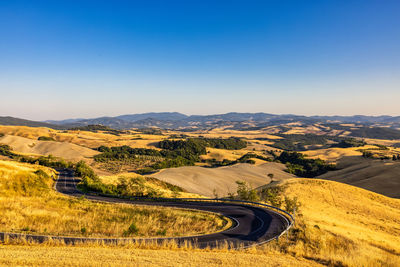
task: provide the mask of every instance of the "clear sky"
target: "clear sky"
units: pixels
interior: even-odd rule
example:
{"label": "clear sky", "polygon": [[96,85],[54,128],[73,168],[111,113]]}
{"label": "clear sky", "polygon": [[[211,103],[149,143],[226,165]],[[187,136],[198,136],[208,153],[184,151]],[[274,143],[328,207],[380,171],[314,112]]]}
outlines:
{"label": "clear sky", "polygon": [[84,117],[110,116],[131,113],[174,111],[190,114],[208,114],[234,111],[249,112],[288,113],[310,115],[351,115],[356,114],[375,115],[386,114],[400,116],[400,0],[378,0],[306,0],[236,1],[232,0],[134,1],[33,0],[29,1],[0,0],[0,114],[38,120]]}

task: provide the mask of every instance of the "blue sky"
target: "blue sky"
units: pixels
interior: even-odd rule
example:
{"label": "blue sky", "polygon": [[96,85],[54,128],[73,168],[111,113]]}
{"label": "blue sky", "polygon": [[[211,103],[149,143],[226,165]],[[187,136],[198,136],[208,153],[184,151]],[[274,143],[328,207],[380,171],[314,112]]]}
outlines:
{"label": "blue sky", "polygon": [[381,114],[400,115],[400,1],[336,0],[272,1],[195,1],[73,1],[35,1],[1,0],[0,5],[0,114],[40,120],[164,111],[177,111],[188,114],[208,114],[234,111],[247,112],[289,113],[311,115],[349,115],[356,114],[377,115]]}

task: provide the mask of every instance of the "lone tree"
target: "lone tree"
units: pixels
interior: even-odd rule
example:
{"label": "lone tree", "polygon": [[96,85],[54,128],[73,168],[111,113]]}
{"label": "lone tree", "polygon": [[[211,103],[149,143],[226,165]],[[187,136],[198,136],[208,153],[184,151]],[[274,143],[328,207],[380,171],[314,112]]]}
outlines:
{"label": "lone tree", "polygon": [[274,174],[273,173],[269,173],[267,176],[272,180],[274,178]]}

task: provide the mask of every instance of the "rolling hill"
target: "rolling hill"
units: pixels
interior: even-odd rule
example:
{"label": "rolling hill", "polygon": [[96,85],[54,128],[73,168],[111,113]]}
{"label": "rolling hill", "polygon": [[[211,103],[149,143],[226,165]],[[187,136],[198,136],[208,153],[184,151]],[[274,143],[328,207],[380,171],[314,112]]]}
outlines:
{"label": "rolling hill", "polygon": [[47,155],[52,155],[57,157],[61,157],[67,160],[71,160],[76,161],[91,157],[99,153],[97,151],[77,145],[70,143],[65,142],[45,141],[34,140],[18,136],[6,135],[0,138],[0,143],[5,144],[11,146],[14,151],[20,153],[26,154]]}
{"label": "rolling hill", "polygon": [[65,127],[44,122],[41,122],[23,119],[7,116],[0,116],[0,125],[22,126],[39,127],[45,127],[55,129],[65,129]]}
{"label": "rolling hill", "polygon": [[236,180],[245,181],[255,188],[270,183],[272,179],[267,176],[270,173],[274,174],[273,181],[280,181],[294,177],[294,176],[284,171],[285,167],[283,164],[273,163],[266,163],[255,166],[250,164],[241,163],[235,165],[216,168],[209,168],[194,166],[166,169],[152,175],[151,176],[163,181],[179,186],[190,192],[210,197],[214,197],[214,193],[217,193],[221,197],[226,196],[230,193],[236,192],[237,187]]}
{"label": "rolling hill", "polygon": [[394,198],[400,198],[400,162],[365,159],[361,157],[345,157],[338,162],[339,170],[329,172],[318,177],[318,178],[336,181],[347,184],[359,187]]}

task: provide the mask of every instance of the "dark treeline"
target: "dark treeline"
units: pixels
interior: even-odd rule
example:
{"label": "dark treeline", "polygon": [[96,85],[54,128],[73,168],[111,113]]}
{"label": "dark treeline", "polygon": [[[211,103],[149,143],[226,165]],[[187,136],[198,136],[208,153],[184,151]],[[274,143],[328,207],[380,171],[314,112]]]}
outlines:
{"label": "dark treeline", "polygon": [[318,159],[309,159],[305,158],[303,154],[295,152],[283,152],[275,159],[286,165],[287,169],[287,172],[294,174],[300,177],[312,178],[323,174],[329,171],[336,169],[335,165],[326,163],[324,160]]}
{"label": "dark treeline", "polygon": [[207,147],[213,148],[233,150],[237,150],[245,148],[247,145],[246,141],[244,141],[239,138],[232,137],[224,139],[220,138],[189,138],[185,140],[166,140],[159,142],[159,147],[165,149],[171,150],[180,149],[184,149],[187,147],[194,147],[199,150],[202,154],[206,154],[205,149]]}
{"label": "dark treeline", "polygon": [[91,125],[76,127],[71,128],[68,130],[76,130],[85,131],[96,132],[101,131],[116,135],[123,134],[127,132],[125,131],[117,130],[103,125],[93,124],[95,125]]}
{"label": "dark treeline", "polygon": [[260,155],[253,153],[247,153],[236,160],[232,160],[224,159],[221,161],[217,161],[216,159],[212,159],[204,160],[203,162],[210,164],[211,169],[212,168],[226,166],[233,165],[238,163],[242,163],[255,164],[254,158],[259,159],[270,162],[274,160],[271,158]]}
{"label": "dark treeline", "polygon": [[352,138],[348,138],[350,139],[345,139],[336,144],[334,144],[330,147],[348,148],[353,147],[359,147],[364,146],[368,143],[364,142],[366,141],[354,139]]}

